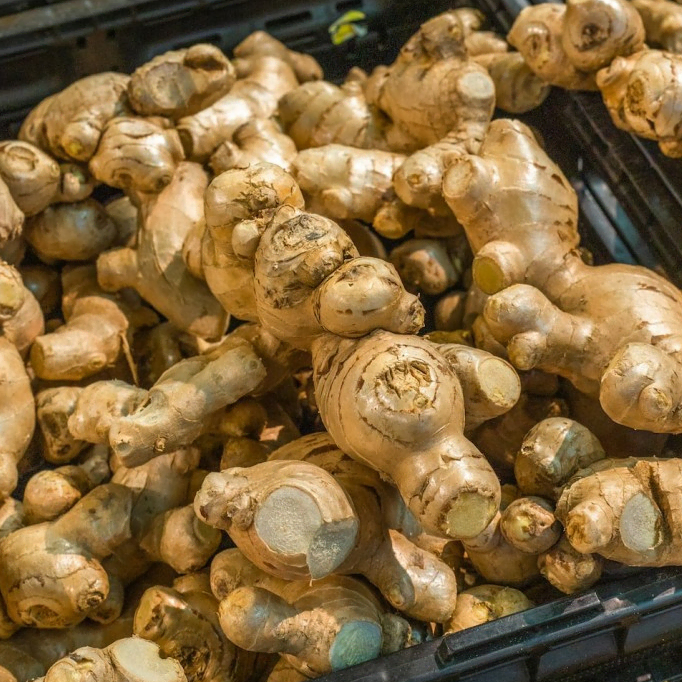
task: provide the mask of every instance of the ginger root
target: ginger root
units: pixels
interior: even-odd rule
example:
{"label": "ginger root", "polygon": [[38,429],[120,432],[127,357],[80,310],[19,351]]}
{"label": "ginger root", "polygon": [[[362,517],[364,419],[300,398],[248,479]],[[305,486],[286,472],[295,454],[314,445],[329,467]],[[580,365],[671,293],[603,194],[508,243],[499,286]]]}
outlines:
{"label": "ginger root", "polygon": [[44,100],[28,114],[19,132],[18,139],[30,143],[63,159],[87,162],[94,154],[103,130],[108,121],[116,117],[124,116],[129,110],[126,95],[129,80],[129,76],[111,72],[104,72],[82,78],[60,92]]}
{"label": "ginger root", "polygon": [[[31,349],[31,364],[38,377],[51,380],[79,380],[97,373],[105,367],[114,363],[127,342],[126,334],[131,324],[130,316],[134,307],[126,305],[125,301],[102,291],[97,284],[95,267],[86,265],[63,271],[62,276],[63,300],[62,307],[66,323],[54,332],[37,337]],[[139,321],[144,322],[143,316]]]}
{"label": "ginger root", "polygon": [[377,331],[358,340],[343,339],[329,335],[318,338],[313,345],[313,357],[316,401],[326,428],[341,450],[387,476],[395,483],[406,503],[425,531],[457,539],[475,537],[486,528],[498,510],[500,498],[499,482],[481,453],[463,436],[464,420],[464,402],[461,385],[444,356],[428,340]]}
{"label": "ginger root", "polygon": [[564,536],[548,551],[538,557],[538,566],[543,577],[553,586],[562,592],[569,594],[586,590],[593,586],[602,576],[603,562],[598,555],[581,553],[572,547],[568,539]]}
{"label": "ginger root", "polygon": [[179,662],[171,658],[162,658],[158,645],[140,638],[133,637],[119,640],[103,649],[85,647],[77,649],[68,656],[54,663],[47,672],[43,682],[85,682],[89,680],[108,680],[112,682],[186,682],[186,677]]}
{"label": "ginger root", "polygon": [[61,281],[59,272],[44,265],[28,265],[26,266],[21,266],[20,271],[25,287],[31,292],[38,302],[45,316],[55,312],[58,308],[61,300]]}
{"label": "ginger root", "polygon": [[126,466],[137,466],[160,454],[190,443],[202,433],[204,419],[210,414],[253,391],[265,378],[265,368],[249,342],[233,336],[212,353],[183,360],[164,373],[150,390],[143,404],[128,415],[122,415],[113,419],[109,431],[109,442],[114,452]]}
{"label": "ginger root", "polygon": [[446,625],[446,633],[457,632],[501,618],[533,607],[535,605],[522,592],[514,588],[497,585],[485,584],[476,586],[466,590],[459,595],[456,609],[451,619]]}
{"label": "ginger root", "polygon": [[60,168],[56,161],[35,146],[27,142],[15,141],[0,142],[0,177],[6,184],[17,206],[27,216],[36,215],[46,208],[53,200],[60,184],[61,175]]}
{"label": "ginger root", "polygon": [[267,119],[276,113],[278,100],[287,92],[299,84],[294,72],[287,62],[275,56],[256,54],[244,61],[245,71],[227,94],[209,106],[193,115],[180,119],[177,128],[187,158],[194,161],[205,162],[222,142],[230,139],[237,129],[254,118]]}
{"label": "ginger root", "polygon": [[[24,223],[24,215],[15,202],[9,189],[4,181],[0,177],[0,246],[5,247],[7,244],[17,240],[21,235]],[[3,253],[3,257],[7,256]]]}
{"label": "ginger root", "polygon": [[112,246],[118,235],[115,224],[110,218],[102,205],[93,199],[87,199],[81,202],[49,206],[39,214],[27,220],[24,229],[24,236],[40,258],[48,264],[57,260],[78,261],[87,261],[93,259],[102,251]]}
{"label": "ginger root", "polygon": [[185,49],[166,52],[139,67],[132,75],[128,87],[128,96],[131,107],[139,114],[145,116],[161,116],[177,119],[194,114],[212,104],[229,91],[235,81],[234,68],[219,48],[212,45],[199,43]]}
{"label": "ginger root", "polygon": [[[578,390],[596,397],[612,420],[633,428],[668,434],[682,430],[682,419],[677,407],[680,388],[676,379],[682,326],[682,293],[669,282],[646,268],[619,264],[587,266],[578,250],[576,194],[562,173],[538,145],[529,129],[517,122],[495,120],[478,156],[462,156],[448,170],[443,187],[445,198],[465,230],[474,252],[473,279],[484,292],[492,294],[484,306],[483,321],[496,340],[506,346],[511,363],[521,370],[537,368],[568,378]],[[618,305],[607,305],[613,292],[618,292]],[[504,216],[515,216],[513,231],[509,227]]]}
{"label": "ginger root", "polygon": [[7,338],[0,337],[0,501],[9,496],[17,486],[18,478],[17,465],[28,448],[35,428],[35,404],[30,382],[22,358],[14,345]]}
{"label": "ginger root", "polygon": [[97,275],[99,284],[107,291],[117,291],[126,287],[132,287],[157,310],[164,315],[178,328],[206,339],[219,340],[224,333],[229,319],[218,301],[212,294],[205,283],[192,276],[181,257],[186,235],[204,218],[204,194],[209,179],[199,164],[181,161],[176,168],[172,179],[160,194],[142,203],[139,214],[140,227],[135,248],[126,247],[101,254],[97,261]]}
{"label": "ginger root", "polygon": [[218,555],[211,570],[211,583],[214,594],[220,599],[219,616],[221,626],[228,638],[238,646],[249,651],[276,652],[283,653],[296,668],[311,677],[340,669],[377,657],[390,636],[392,646],[386,652],[404,647],[408,640],[410,627],[404,620],[385,611],[373,594],[363,583],[351,577],[331,576],[311,584],[307,580],[286,582],[268,575],[249,563],[238,550],[228,550]]}
{"label": "ginger root", "polygon": [[21,528],[0,540],[0,589],[10,617],[18,624],[44,628],[62,628],[80,622],[106,599],[109,589],[109,581],[101,561],[130,536],[130,513],[133,501],[132,493],[122,485],[102,484],[86,495],[71,509],[56,520]]}
{"label": "ginger root", "polygon": [[54,520],[70,509],[87,493],[109,477],[108,454],[107,447],[96,446],[84,456],[81,464],[64,466],[51,470],[42,470],[30,478],[26,484],[23,497],[23,505],[26,521],[31,524]]}
{"label": "ginger root", "polygon": [[33,294],[24,284],[20,273],[12,266],[0,259],[0,334],[14,345],[22,355],[26,354],[37,337],[45,332],[44,318],[40,305]]}
{"label": "ginger root", "polygon": [[682,7],[676,3],[665,0],[632,0],[632,4],[638,12],[643,22],[647,40],[651,43],[659,46],[669,52],[682,53]]}
{"label": "ginger root", "polygon": [[668,156],[677,158],[682,157],[682,137],[680,133],[680,93],[682,82],[679,75],[682,64],[682,55],[656,50],[644,50],[626,57],[616,59],[597,74],[597,84],[613,122],[617,127],[645,138],[657,141],[662,152]]}
{"label": "ginger root", "polygon": [[208,574],[196,573],[177,579],[172,588],[161,586],[150,587],[142,596],[135,613],[134,632],[137,636],[156,643],[164,656],[177,660],[182,667],[189,682],[247,682],[251,677],[256,660],[253,655],[238,648],[225,637],[218,620],[218,601],[211,592]]}
{"label": "ginger root", "polygon": [[96,152],[90,160],[89,168],[94,177],[101,182],[128,192],[159,193],[171,182],[177,165],[185,157],[176,129],[164,127],[157,120],[127,117],[119,117],[112,120],[105,126]]}
{"label": "ginger root", "polygon": [[211,157],[209,163],[215,175],[233,168],[245,168],[255,163],[264,162],[276,164],[288,172],[297,154],[296,146],[290,137],[283,133],[279,125],[272,119],[263,119],[257,118],[249,121],[235,130],[232,141],[228,140],[219,145]]}
{"label": "ginger root", "polygon": [[518,15],[507,37],[510,44],[519,50],[527,65],[546,82],[563,88],[596,90],[595,75],[598,70],[607,66],[618,57],[636,53],[644,48],[644,27],[641,19],[633,5],[625,0],[568,0],[564,6],[545,3],[525,8]]}

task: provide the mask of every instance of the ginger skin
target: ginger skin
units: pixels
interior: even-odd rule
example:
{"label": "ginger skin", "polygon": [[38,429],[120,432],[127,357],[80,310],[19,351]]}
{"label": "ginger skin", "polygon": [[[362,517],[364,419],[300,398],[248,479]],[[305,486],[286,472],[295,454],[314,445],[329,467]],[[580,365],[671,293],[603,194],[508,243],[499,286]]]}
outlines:
{"label": "ginger skin", "polygon": [[19,239],[24,225],[24,214],[19,208],[14,200],[8,187],[2,178],[0,178],[0,246],[4,246],[9,242]]}
{"label": "ginger skin", "polygon": [[617,127],[645,138],[657,141],[661,150],[665,155],[677,158],[682,157],[682,139],[679,122],[682,114],[679,103],[682,84],[679,73],[682,63],[682,55],[656,50],[644,50],[626,57],[616,59],[597,74],[597,84],[613,122]]}
{"label": "ginger skin", "polygon": [[446,625],[446,633],[457,632],[513,614],[533,607],[535,605],[520,591],[513,588],[496,585],[479,585],[463,592],[459,595],[456,609],[451,619]]}
{"label": "ginger skin", "polygon": [[0,501],[8,497],[16,488],[18,481],[17,465],[28,448],[35,428],[35,406],[30,381],[20,355],[15,346],[7,338],[0,337]]}
{"label": "ginger skin", "polygon": [[94,154],[104,127],[110,119],[124,115],[129,111],[126,98],[129,76],[110,72],[104,72],[82,78],[60,92],[46,99],[30,112],[19,131],[18,139],[31,143],[61,159],[87,162]]}
{"label": "ginger skin", "polygon": [[87,261],[93,259],[102,251],[112,246],[117,236],[116,226],[105,211],[103,206],[93,199],[87,199],[82,202],[63,204],[48,207],[38,215],[26,221],[24,232],[25,238],[44,262],[49,263],[60,260],[75,261]]}
{"label": "ginger skin", "polygon": [[126,287],[133,287],[142,297],[180,329],[210,340],[219,340],[225,331],[229,317],[205,284],[191,275],[182,258],[182,247],[186,236],[197,224],[202,222],[204,213],[203,198],[209,179],[199,164],[181,162],[177,167],[171,181],[160,194],[143,202],[139,214],[140,227],[135,248],[122,248],[101,254],[97,261],[97,275],[99,284],[107,291],[117,291]]}
{"label": "ginger skin", "polygon": [[[644,267],[618,264],[591,267],[582,260],[578,249],[576,194],[560,170],[540,148],[529,129],[517,122],[501,120],[494,122],[478,156],[463,156],[450,167],[443,185],[445,198],[466,232],[474,253],[473,276],[475,283],[490,296],[485,305],[482,321],[497,341],[505,345],[511,362],[520,370],[540,369],[568,378],[578,390],[598,398],[609,418],[628,427],[662,433],[682,432],[682,414],[678,408],[682,389],[675,377],[682,347],[682,293],[666,280]],[[500,216],[515,216],[513,232],[509,229]],[[605,304],[616,290],[619,303],[615,307]],[[666,310],[662,323],[660,310]]]}
{"label": "ginger skin", "polygon": [[20,272],[12,266],[0,259],[0,334],[14,345],[22,355],[26,355],[36,338],[45,332],[43,313],[37,300],[31,291],[23,283]]}
{"label": "ginger skin", "polygon": [[326,434],[311,434],[288,444],[273,453],[269,462],[246,469],[232,469],[208,476],[195,500],[196,513],[213,525],[226,529],[237,546],[260,568],[283,579],[318,579],[330,574],[363,574],[378,587],[393,606],[412,617],[433,622],[443,622],[451,615],[456,597],[456,579],[451,570],[434,555],[417,547],[401,533],[388,527],[384,519],[388,492],[378,475],[340,452]]}
{"label": "ginger skin", "polygon": [[[345,576],[331,576],[311,584],[308,580],[288,582],[270,576],[248,562],[237,549],[223,551],[214,559],[211,569],[211,584],[214,595],[221,600],[218,613],[222,629],[231,641],[245,650],[282,653],[299,670],[310,677],[339,669],[377,657],[383,649],[385,653],[404,647],[409,634],[409,626],[404,620],[385,611],[371,591],[361,581]],[[391,648],[386,646],[389,631],[395,632]]]}
{"label": "ginger skin", "polygon": [[[342,451],[386,475],[395,483],[407,505],[425,530],[434,534],[455,538],[474,538],[489,524],[499,507],[500,493],[499,482],[481,453],[463,436],[464,420],[464,400],[460,384],[445,358],[437,351],[437,347],[422,339],[377,331],[359,340],[345,340],[329,335],[321,337],[313,344],[313,358],[316,402],[327,430]],[[388,407],[378,411],[373,407],[378,403]],[[342,420],[338,406],[345,405]]]}
{"label": "ginger skin", "polygon": [[109,680],[113,682],[186,682],[186,677],[179,662],[174,659],[161,657],[159,648],[155,643],[133,637],[119,640],[104,648],[83,647],[53,664],[44,677],[44,682],[85,682],[89,680]]}
{"label": "ginger skin", "polygon": [[598,70],[607,66],[617,57],[630,55],[644,49],[644,27],[640,17],[633,5],[625,0],[569,0],[564,6],[545,3],[523,9],[516,19],[507,37],[510,44],[519,50],[527,65],[547,83],[569,89],[596,90],[595,75]]}
{"label": "ginger skin", "polygon": [[167,52],[142,65],[132,74],[128,87],[128,95],[131,106],[139,114],[146,116],[161,116],[177,119],[194,114],[210,105],[229,91],[235,81],[234,68],[219,48],[209,44],[200,43],[186,49]]}
{"label": "ginger skin", "polygon": [[669,52],[682,53],[682,9],[677,3],[660,0],[632,0],[632,4],[639,13],[645,29],[647,40]]}

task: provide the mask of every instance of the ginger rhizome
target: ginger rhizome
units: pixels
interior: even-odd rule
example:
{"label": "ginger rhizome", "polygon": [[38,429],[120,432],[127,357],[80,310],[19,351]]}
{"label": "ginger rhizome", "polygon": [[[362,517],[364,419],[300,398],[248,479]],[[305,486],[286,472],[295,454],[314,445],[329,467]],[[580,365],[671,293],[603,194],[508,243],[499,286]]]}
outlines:
{"label": "ginger rhizome", "polygon": [[517,122],[501,120],[494,122],[479,154],[462,156],[449,168],[443,187],[446,200],[464,228],[475,255],[472,278],[483,291],[491,295],[485,304],[482,321],[497,341],[505,345],[511,362],[521,370],[537,368],[566,377],[581,391],[597,398],[611,419],[628,427],[658,432],[679,432],[682,428],[679,407],[681,393],[677,378],[682,332],[682,293],[662,277],[643,267],[617,264],[590,266],[584,262],[578,250],[576,193],[558,168],[544,153],[528,128]]}
{"label": "ginger rhizome", "polygon": [[187,49],[171,51],[158,56],[140,67],[132,74],[128,87],[128,96],[131,107],[139,114],[146,116],[163,116],[175,119],[194,114],[210,105],[229,91],[235,81],[234,67],[218,47],[208,44],[197,44]]}
{"label": "ginger rhizome", "polygon": [[513,588],[496,585],[484,584],[469,589],[460,594],[455,612],[446,626],[446,632],[451,633],[456,632],[485,623],[531,608],[534,604],[520,591]]}
{"label": "ginger rhizome", "polygon": [[644,50],[628,56],[616,59],[598,73],[597,84],[613,122],[617,127],[640,136],[657,141],[662,152],[669,156],[677,158],[682,157],[682,137],[680,133],[680,123],[682,112],[679,102],[682,85],[679,74],[682,63],[682,55],[656,50]]}
{"label": "ginger rhizome", "polygon": [[229,469],[218,474],[209,474],[195,500],[196,513],[209,523],[225,529],[248,558],[262,569],[284,579],[322,578],[330,574],[362,574],[375,584],[394,607],[415,618],[433,622],[444,622],[451,615],[456,597],[456,579],[449,567],[429,552],[422,550],[389,524],[387,506],[395,503],[395,496],[375,472],[352,460],[340,451],[326,434],[312,434],[288,444],[273,453],[268,462],[245,469]]}
{"label": "ginger rhizome", "polygon": [[17,464],[28,449],[35,426],[35,403],[30,381],[18,350],[8,339],[0,336],[0,500],[6,499],[14,490],[18,482]]}
{"label": "ginger rhizome", "polygon": [[110,72],[105,72],[82,78],[57,94],[47,98],[29,113],[19,132],[19,139],[31,143],[61,159],[87,162],[94,154],[104,127],[111,119],[124,115],[129,111],[126,94],[130,78],[126,75]]}
{"label": "ginger rhizome", "polygon": [[223,679],[232,682],[247,682],[253,673],[256,662],[254,655],[238,648],[223,633],[218,618],[218,601],[211,592],[208,573],[195,573],[177,579],[172,587],[158,586],[151,587],[142,595],[135,613],[134,632],[137,636],[156,643],[165,657],[177,660],[182,666],[188,682],[218,682]]}
{"label": "ginger rhizome", "polygon": [[404,647],[409,639],[410,625],[403,619],[388,612],[366,585],[355,578],[343,576],[331,576],[311,584],[308,580],[287,582],[270,575],[253,566],[237,549],[223,551],[215,557],[211,566],[211,584],[214,595],[221,600],[218,613],[222,629],[231,641],[245,650],[285,654],[294,667],[312,677],[362,662]]}
{"label": "ginger rhizome", "polygon": [[508,35],[508,42],[519,51],[530,68],[547,83],[569,89],[596,90],[595,76],[598,70],[608,66],[617,57],[625,57],[644,49],[645,36],[643,23],[634,5],[626,0],[568,0],[565,5],[543,3],[525,8],[518,15]]}
{"label": "ginger rhizome", "polygon": [[228,316],[203,282],[197,279],[188,271],[182,258],[182,248],[186,235],[204,219],[204,192],[208,184],[208,176],[198,164],[183,162],[178,165],[168,186],[158,195],[144,200],[139,211],[139,228],[136,247],[118,249],[101,254],[97,262],[97,275],[99,283],[106,291],[117,291],[126,287],[134,287],[142,297],[180,329],[210,340],[219,340],[226,329]]}
{"label": "ginger rhizome", "polygon": [[682,9],[677,3],[666,0],[632,0],[632,4],[639,13],[645,29],[647,41],[670,52],[678,53],[682,52]]}
{"label": "ginger rhizome", "polygon": [[162,657],[159,647],[153,643],[140,638],[132,637],[118,640],[102,650],[92,647],[80,648],[51,666],[43,679],[47,682],[85,682],[89,680],[111,680],[111,682],[186,682],[187,679],[179,662],[174,659]]}
{"label": "ginger rhizome", "polygon": [[26,287],[18,270],[0,258],[0,336],[11,342],[22,355],[26,355],[36,338],[45,332],[44,317],[38,301],[31,291]]}

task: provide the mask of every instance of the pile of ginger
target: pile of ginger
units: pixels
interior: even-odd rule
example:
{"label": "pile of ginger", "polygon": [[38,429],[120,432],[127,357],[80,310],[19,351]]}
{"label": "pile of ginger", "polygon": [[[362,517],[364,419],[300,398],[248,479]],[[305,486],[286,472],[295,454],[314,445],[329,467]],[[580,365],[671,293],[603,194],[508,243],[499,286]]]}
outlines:
{"label": "pile of ginger", "polygon": [[[133,72],[90,75],[38,104],[22,124],[18,139],[0,142],[0,681],[291,682],[310,679],[588,589],[620,564],[635,567],[682,565],[679,480],[682,465],[666,442],[682,423],[682,292],[653,271],[623,264],[594,265],[580,241],[576,192],[526,124],[493,112],[520,115],[541,104],[554,80],[539,72],[520,44],[485,31],[478,11],[459,8],[430,19],[408,40],[393,63],[366,73],[354,68],[341,86],[326,82],[318,62],[257,31],[227,56],[210,44],[159,55]],[[565,12],[598,12],[603,0],[572,0]],[[629,59],[640,34],[624,31],[619,59]],[[604,59],[598,40],[581,57]],[[598,66],[572,74],[592,84]]]}

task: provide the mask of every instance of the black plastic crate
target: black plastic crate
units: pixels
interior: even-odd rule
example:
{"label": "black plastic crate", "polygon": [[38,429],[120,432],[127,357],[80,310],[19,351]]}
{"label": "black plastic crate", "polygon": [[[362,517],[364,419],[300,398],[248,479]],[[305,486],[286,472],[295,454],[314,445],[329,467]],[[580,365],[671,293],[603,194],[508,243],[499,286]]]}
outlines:
{"label": "black plastic crate", "polygon": [[[14,137],[24,116],[37,102],[83,76],[105,70],[131,71],[157,53],[198,42],[212,42],[227,52],[252,31],[263,28],[293,48],[314,54],[324,68],[327,79],[339,82],[353,64],[367,69],[393,60],[402,44],[424,20],[454,5],[475,5],[488,15],[492,28],[505,33],[528,0],[461,0],[418,3],[408,0],[292,0],[275,4],[249,0],[0,0],[0,138]],[[540,682],[555,680],[583,682],[682,682],[682,569],[660,569],[609,582],[585,594],[562,599],[321,678],[327,682]],[[566,92],[555,89],[541,108],[521,118],[540,132],[550,156],[559,164],[579,194],[581,234],[598,262],[615,261],[645,264],[682,284],[682,229],[682,162],[663,157],[654,145],[614,128],[598,94]],[[327,27],[349,8],[365,12],[368,35],[337,47],[330,44]]]}

